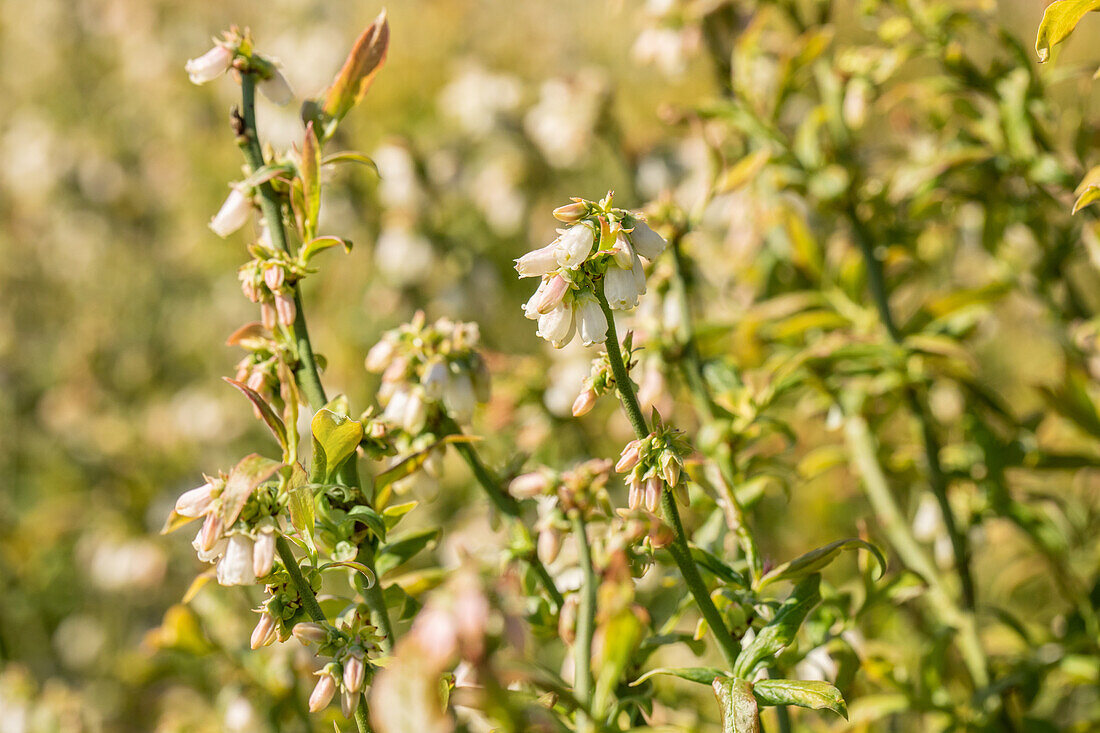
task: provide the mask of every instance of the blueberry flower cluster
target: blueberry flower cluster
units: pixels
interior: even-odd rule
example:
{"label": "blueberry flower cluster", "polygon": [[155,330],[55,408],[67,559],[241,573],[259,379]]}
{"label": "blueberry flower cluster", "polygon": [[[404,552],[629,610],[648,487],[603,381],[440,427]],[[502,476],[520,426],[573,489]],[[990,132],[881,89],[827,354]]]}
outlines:
{"label": "blueberry flower cluster", "polygon": [[379,655],[381,637],[374,626],[369,623],[369,610],[364,604],[354,604],[337,618],[334,626],[313,622],[306,622],[295,625],[292,632],[296,639],[306,645],[317,644],[317,655],[329,659],[315,675],[318,679],[309,699],[309,708],[312,713],[325,709],[339,692],[343,716],[351,718],[361,695],[373,676],[375,668],[370,659]]}
{"label": "blueberry flower cluster", "polygon": [[580,199],[554,210],[554,217],[567,225],[554,241],[517,259],[515,267],[521,278],[540,277],[540,285],[524,307],[525,316],[538,322],[537,334],[558,348],[564,347],[578,334],[585,345],[605,342],[608,324],[601,297],[612,310],[628,310],[636,306],[647,288],[643,260],[654,260],[664,249],[667,243],[637,214],[613,207],[611,192],[598,203]]}
{"label": "blueberry flower cluster", "polygon": [[690,452],[690,448],[680,431],[661,423],[659,417],[654,414],[654,431],[643,439],[635,439],[625,446],[615,467],[618,473],[628,473],[627,481],[629,488],[628,506],[633,510],[643,505],[648,512],[656,512],[664,485],[668,486],[681,503],[687,504],[686,485],[681,479],[684,459]]}

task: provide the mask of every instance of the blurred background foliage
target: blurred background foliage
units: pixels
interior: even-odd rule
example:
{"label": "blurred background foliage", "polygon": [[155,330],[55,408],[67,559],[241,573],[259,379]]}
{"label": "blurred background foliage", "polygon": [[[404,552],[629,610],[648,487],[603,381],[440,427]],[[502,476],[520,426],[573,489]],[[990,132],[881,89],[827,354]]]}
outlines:
{"label": "blurred background foliage", "polygon": [[[933,364],[927,383],[929,409],[943,428],[945,465],[968,521],[981,633],[992,656],[1009,658],[1008,684],[1023,687],[1034,730],[1083,729],[1100,714],[1094,611],[1100,592],[1095,423],[1098,236],[1088,212],[1069,218],[1072,189],[1091,157],[1098,130],[1081,64],[1097,63],[1088,42],[1070,43],[1057,68],[1040,76],[1028,49],[1041,8],[1018,1],[978,8],[1008,30],[1002,38],[992,23],[947,23],[890,63],[889,46],[860,16],[878,3],[840,3],[820,52],[865,87],[841,95],[847,124],[860,114],[858,146],[814,150],[813,135],[787,134],[811,107],[791,99],[771,100],[784,48],[805,52],[810,38],[790,31],[769,35],[781,3],[402,0],[389,8],[392,38],[387,68],[340,131],[339,143],[366,151],[382,171],[341,171],[322,208],[322,231],[337,232],[356,243],[351,255],[331,253],[322,274],[306,282],[313,341],[327,360],[327,379],[357,405],[371,404],[374,380],[361,359],[381,333],[419,310],[479,322],[497,383],[475,429],[490,437],[483,449],[500,464],[519,451],[564,464],[591,455],[614,455],[630,431],[612,405],[584,421],[566,419],[591,357],[580,347],[549,355],[520,312],[528,288],[515,280],[510,260],[554,236],[548,211],[573,195],[596,199],[612,187],[621,206],[639,207],[668,191],[689,208],[708,195],[712,165],[726,177],[688,242],[704,311],[702,349],[737,366],[729,402],[770,373],[775,354],[820,342],[837,328],[865,336],[880,328],[848,230],[852,212],[881,250],[904,328],[939,332],[964,352],[940,375]],[[156,537],[174,498],[201,476],[264,444],[262,430],[220,377],[240,356],[222,342],[239,324],[255,318],[235,269],[246,259],[242,238],[218,239],[205,227],[242,164],[227,125],[232,83],[193,88],[182,62],[208,48],[209,38],[232,23],[250,26],[260,48],[280,59],[291,85],[302,97],[321,91],[378,7],[365,3],[40,0],[0,4],[0,731],[275,730],[299,704],[290,649],[244,654],[252,600],[233,588],[201,592],[188,606],[178,605],[199,565],[183,537]],[[798,440],[761,448],[788,467],[754,499],[753,523],[766,555],[786,559],[843,536],[877,536],[873,518],[819,396],[788,400],[773,407]],[[913,708],[895,730],[928,730],[942,701],[938,650],[947,640],[911,634],[920,619],[869,605],[850,699],[855,727]],[[913,531],[950,565],[921,490],[912,430],[893,408],[899,381],[829,387],[865,399]],[[485,521],[461,470],[411,489],[433,499],[426,521],[475,530]],[[284,148],[299,139],[298,110],[259,103],[262,138]],[[768,136],[745,112],[791,103],[778,119],[771,160],[737,167]],[[894,567],[889,601],[902,607],[919,589]],[[796,196],[782,182],[782,155],[793,155],[805,176]],[[679,726],[713,726],[714,714],[687,712]],[[843,729],[848,723],[807,716],[802,725]],[[765,166],[781,177],[742,185]],[[829,572],[859,577],[854,558]],[[722,36],[713,18],[726,19],[738,32]]]}

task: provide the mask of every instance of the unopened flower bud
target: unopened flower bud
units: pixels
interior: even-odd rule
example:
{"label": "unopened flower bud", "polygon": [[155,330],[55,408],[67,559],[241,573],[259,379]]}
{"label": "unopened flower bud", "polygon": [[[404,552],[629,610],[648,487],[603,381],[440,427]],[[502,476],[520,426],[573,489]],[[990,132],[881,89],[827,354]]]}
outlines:
{"label": "unopened flower bud", "polygon": [[553,216],[560,221],[571,224],[577,222],[587,214],[587,205],[582,202],[575,202],[556,208],[553,212]]}
{"label": "unopened flower bud", "polygon": [[352,719],[361,693],[358,691],[352,691],[345,688],[341,694],[341,711],[345,718]]}
{"label": "unopened flower bud", "polygon": [[665,481],[670,487],[674,487],[679,483],[680,471],[681,469],[679,460],[675,456],[667,452],[661,458],[662,473]]}
{"label": "unopened flower bud", "polygon": [[509,493],[514,497],[518,499],[527,499],[544,494],[549,486],[549,479],[544,473],[537,471],[533,471],[516,477],[509,485]]}
{"label": "unopened flower bud", "polygon": [[644,498],[642,483],[635,473],[630,478],[629,483],[628,506],[631,510],[635,510],[642,506]]}
{"label": "unopened flower bud", "polygon": [[261,613],[260,618],[251,635],[250,643],[251,649],[255,650],[273,643],[277,637],[277,627],[274,619],[270,614],[266,612]]}
{"label": "unopened flower bud", "polygon": [[293,297],[285,292],[280,291],[275,294],[275,306],[279,322],[286,326],[291,326],[294,322],[297,314],[295,301]]}
{"label": "unopened flower bud", "polygon": [[328,630],[321,624],[313,622],[303,622],[295,625],[292,630],[292,634],[297,640],[306,645],[313,643],[322,643],[328,638]]}
{"label": "unopened flower bud", "polygon": [[319,678],[309,698],[309,711],[315,713],[321,711],[329,705],[335,694],[337,687],[335,677],[325,671],[318,673]]}
{"label": "unopened flower bud", "polygon": [[274,265],[266,268],[263,273],[265,283],[271,291],[276,291],[281,288],[285,281],[285,270],[280,266]]}
{"label": "unopened flower bud", "polygon": [[234,54],[232,50],[219,44],[215,46],[202,56],[188,60],[185,65],[185,69],[189,76],[190,81],[195,84],[200,85],[213,80],[228,70],[233,60]]}
{"label": "unopened flower bud", "polygon": [[269,331],[274,331],[277,321],[277,315],[275,307],[271,303],[265,302],[261,304],[261,320],[263,327]]}
{"label": "unopened flower bud", "polygon": [[572,406],[572,415],[575,417],[582,417],[592,410],[597,400],[597,394],[593,389],[588,388],[581,391]]}
{"label": "unopened flower bud", "polygon": [[293,98],[293,93],[286,79],[280,71],[276,69],[270,77],[262,80],[258,83],[258,87],[262,94],[269,100],[277,105],[282,106],[288,104]]}
{"label": "unopened flower bud", "polygon": [[560,611],[558,631],[559,635],[563,642],[570,645],[574,643],[576,636],[576,626],[579,613],[579,602],[580,598],[579,594],[573,593],[566,597]]}
{"label": "unopened flower bud", "polygon": [[641,442],[638,440],[632,440],[626,445],[621,453],[619,461],[615,464],[615,471],[621,473],[629,471],[635,467],[640,460],[641,454]]}
{"label": "unopened flower bud", "polygon": [[662,479],[655,475],[646,479],[644,490],[644,503],[647,510],[653,514],[657,511],[662,489]]}
{"label": "unopened flower bud", "polygon": [[392,339],[384,338],[369,349],[365,362],[365,366],[367,370],[373,373],[382,373],[390,364],[396,351],[396,344]]}
{"label": "unopened flower bud", "polygon": [[445,386],[449,378],[449,372],[446,364],[442,358],[435,358],[429,363],[424,372],[421,382],[426,397],[431,400],[437,401],[442,397]]}
{"label": "unopened flower bud", "polygon": [[271,573],[273,566],[276,542],[274,532],[268,531],[263,531],[256,537],[253,552],[253,567],[254,573],[257,578],[261,578],[266,576]]}
{"label": "unopened flower bud", "polygon": [[264,373],[261,371],[257,370],[251,372],[247,378],[246,385],[255,392],[260,392],[264,388],[266,379]]}
{"label": "unopened flower bud", "polygon": [[199,546],[202,551],[211,551],[222,534],[223,522],[218,512],[212,512],[207,515],[200,532],[199,541]]}
{"label": "unopened flower bud", "polygon": [[555,275],[547,281],[542,289],[542,294],[535,306],[536,313],[545,314],[556,308],[560,304],[568,289],[569,282],[560,275]]}
{"label": "unopened flower bud", "polygon": [[202,486],[187,491],[178,498],[175,505],[175,512],[183,517],[196,518],[206,513],[213,500],[212,492],[214,487],[207,483]]}
{"label": "unopened flower bud", "polygon": [[557,251],[558,244],[556,240],[550,244],[527,253],[515,260],[515,268],[520,278],[533,277],[540,277],[549,273],[558,268]]}
{"label": "unopened flower bud", "polygon": [[252,209],[251,199],[236,186],[231,191],[219,210],[212,219],[209,225],[212,231],[220,237],[226,237],[242,227],[248,219]]}
{"label": "unopened flower bud", "polygon": [[361,657],[351,654],[344,663],[343,680],[345,688],[356,693],[362,689],[365,677],[365,664]]}
{"label": "unopened flower bud", "polygon": [[559,533],[552,529],[547,528],[539,532],[537,540],[536,551],[539,559],[548,564],[553,562],[557,557],[560,551],[562,542]]}

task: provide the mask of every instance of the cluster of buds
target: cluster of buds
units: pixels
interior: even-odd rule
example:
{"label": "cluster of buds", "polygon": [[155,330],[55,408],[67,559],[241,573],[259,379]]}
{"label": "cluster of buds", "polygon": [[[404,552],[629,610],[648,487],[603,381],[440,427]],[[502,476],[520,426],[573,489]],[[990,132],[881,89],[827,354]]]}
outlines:
{"label": "cluster of buds", "polygon": [[678,430],[661,424],[659,416],[654,415],[655,430],[643,439],[635,439],[625,446],[615,467],[618,473],[629,473],[627,480],[629,491],[628,505],[632,510],[643,506],[648,512],[656,512],[663,488],[667,486],[681,503],[687,503],[686,486],[681,480],[684,457],[690,453],[690,448]]}
{"label": "cluster of buds", "polygon": [[177,500],[174,513],[186,519],[203,519],[203,523],[192,543],[200,560],[204,562],[216,563],[216,576],[220,585],[249,585],[272,573],[275,554],[274,496],[272,492],[258,490],[251,495],[237,516],[226,518],[223,509],[222,494],[226,484],[226,476],[208,477],[203,485],[185,492]]}
{"label": "cluster of buds", "polygon": [[278,371],[279,359],[276,353],[277,346],[261,323],[251,322],[241,327],[227,339],[227,346],[240,346],[249,353],[237,363],[234,377],[235,381],[242,383],[257,393],[268,398],[273,396],[275,386],[279,384]]}
{"label": "cluster of buds", "polygon": [[446,414],[462,424],[471,421],[476,403],[488,402],[490,381],[488,367],[477,349],[480,338],[478,324],[456,322],[444,317],[428,325],[423,312],[418,312],[410,323],[387,332],[369,352],[365,362],[368,371],[383,374],[378,398],[384,407],[382,419],[403,429],[412,436],[421,433],[435,415]]}
{"label": "cluster of buds", "polygon": [[[574,417],[580,417],[590,412],[599,397],[614,390],[616,386],[616,380],[606,352],[601,352],[592,362],[590,374],[584,381],[582,388],[572,406],[572,413]],[[633,332],[627,332],[622,344],[622,360],[628,371],[635,365],[633,358]]]}
{"label": "cluster of buds", "polygon": [[560,473],[544,468],[518,476],[509,484],[509,493],[517,499],[533,499],[537,502],[538,518],[534,527],[537,534],[536,551],[542,562],[551,563],[556,559],[561,548],[563,533],[569,530],[568,512],[575,510],[580,512],[588,519],[598,514],[604,516],[611,516],[611,504],[606,489],[611,473],[611,460],[593,459],[582,463],[567,471]]}
{"label": "cluster of buds", "polygon": [[249,251],[253,258],[239,269],[238,276],[244,295],[251,301],[261,306],[261,318],[263,326],[273,333],[277,324],[288,326],[293,324],[297,314],[294,293],[294,285],[309,272],[306,264],[277,250],[272,246],[267,228],[262,226],[259,240],[250,246]]}
{"label": "cluster of buds", "polygon": [[317,644],[317,656],[329,659],[315,675],[318,679],[309,699],[310,712],[318,712],[327,707],[339,691],[343,716],[350,718],[376,669],[370,659],[379,652],[381,637],[374,626],[367,622],[369,611],[359,603],[337,618],[335,626],[311,622],[298,623],[292,630],[294,637],[307,646]]}
{"label": "cluster of buds", "polygon": [[554,216],[567,225],[554,241],[517,259],[515,266],[521,278],[540,277],[540,286],[524,306],[525,316],[538,322],[537,334],[558,348],[565,347],[578,332],[585,346],[606,341],[607,319],[597,295],[599,286],[611,309],[627,310],[636,306],[647,287],[642,257],[653,261],[666,247],[665,240],[650,228],[639,214],[612,207],[611,192],[599,203],[578,199],[554,211]]}

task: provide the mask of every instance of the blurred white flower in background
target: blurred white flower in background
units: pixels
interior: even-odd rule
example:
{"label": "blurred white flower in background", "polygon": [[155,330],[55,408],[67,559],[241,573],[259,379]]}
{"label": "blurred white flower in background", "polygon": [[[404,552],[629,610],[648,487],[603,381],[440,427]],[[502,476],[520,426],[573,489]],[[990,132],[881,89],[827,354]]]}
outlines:
{"label": "blurred white flower in background", "polygon": [[457,122],[462,129],[468,133],[481,136],[491,132],[501,114],[516,110],[521,99],[522,89],[520,81],[511,75],[491,72],[475,62],[467,61],[462,63],[460,70],[453,79],[439,94],[438,104],[444,114]]}
{"label": "blurred white flower in background", "polygon": [[375,263],[379,271],[388,279],[398,285],[409,285],[424,280],[430,273],[433,266],[433,249],[429,240],[414,230],[405,222],[385,226],[375,244]]}
{"label": "blurred white flower in background", "polygon": [[573,77],[551,79],[541,84],[539,101],[526,113],[523,124],[525,131],[551,165],[558,167],[569,167],[578,163],[586,152],[593,138],[593,132],[606,97],[606,84],[599,72],[588,70]]}
{"label": "blurred white flower in background", "polygon": [[380,177],[378,190],[381,201],[386,207],[414,211],[421,205],[424,195],[417,174],[415,163],[409,151],[404,147],[395,143],[389,143],[376,148],[371,155],[378,168]]}

